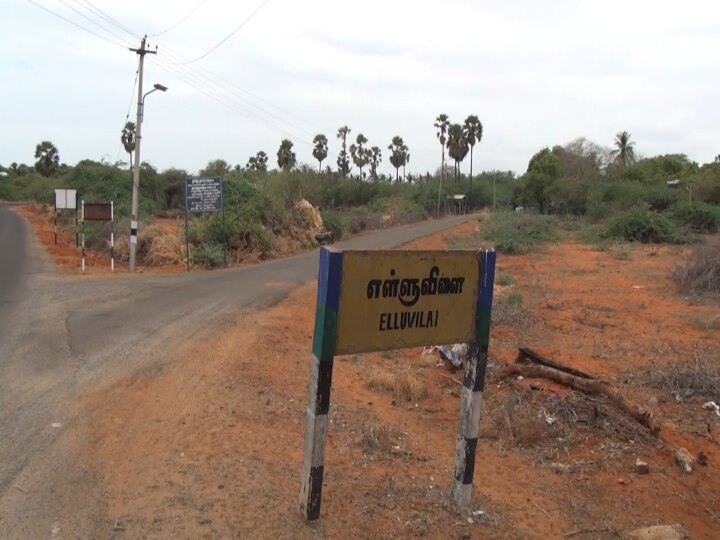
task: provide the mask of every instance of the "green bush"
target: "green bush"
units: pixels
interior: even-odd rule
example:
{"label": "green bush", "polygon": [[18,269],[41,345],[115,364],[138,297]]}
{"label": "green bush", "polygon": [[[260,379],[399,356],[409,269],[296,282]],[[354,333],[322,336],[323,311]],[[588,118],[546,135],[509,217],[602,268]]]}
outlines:
{"label": "green bush", "polygon": [[221,266],[223,263],[225,258],[223,245],[215,243],[201,243],[195,250],[193,254],[193,260],[195,264],[200,264],[207,267],[212,268]]}
{"label": "green bush", "polygon": [[675,206],[672,211],[673,217],[680,223],[686,226],[693,231],[699,233],[710,233],[717,232],[720,228],[720,207],[710,205],[702,203],[682,203]]}
{"label": "green bush", "polygon": [[672,221],[665,216],[651,211],[646,208],[639,207],[630,210],[610,220],[601,233],[602,238],[631,242],[654,243],[688,243],[690,240],[685,232],[681,230],[677,230]]}
{"label": "green bush", "polygon": [[502,253],[514,255],[527,253],[542,244],[557,239],[558,217],[525,213],[503,212],[497,212],[492,215],[487,231],[489,239],[493,241],[497,250]]}
{"label": "green bush", "polygon": [[346,234],[347,228],[347,222],[345,218],[336,212],[326,211],[328,212],[321,212],[321,216],[323,220],[324,226],[328,231],[332,232],[333,238],[336,241],[340,239]]}

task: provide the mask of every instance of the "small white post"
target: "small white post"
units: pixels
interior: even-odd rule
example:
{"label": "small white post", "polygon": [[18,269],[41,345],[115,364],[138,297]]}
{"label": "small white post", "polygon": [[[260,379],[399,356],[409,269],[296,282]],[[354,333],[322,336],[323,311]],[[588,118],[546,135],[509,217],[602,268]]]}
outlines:
{"label": "small white post", "polygon": [[111,271],[114,272],[114,201],[111,201],[111,233],[110,237],[111,259]]}
{"label": "small white post", "polygon": [[81,221],[82,225],[81,240],[81,267],[83,274],[85,271],[85,246],[84,223],[84,200],[81,200]]}

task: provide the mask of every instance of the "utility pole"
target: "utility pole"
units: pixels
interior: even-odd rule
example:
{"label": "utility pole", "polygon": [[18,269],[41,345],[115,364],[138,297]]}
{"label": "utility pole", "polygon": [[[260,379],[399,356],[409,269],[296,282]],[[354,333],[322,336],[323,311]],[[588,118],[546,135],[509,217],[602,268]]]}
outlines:
{"label": "utility pole", "polygon": [[130,272],[134,272],[135,268],[135,264],[136,248],[138,236],[138,202],[140,175],[140,160],[141,130],[143,114],[143,79],[144,57],[147,54],[157,54],[157,49],[153,51],[146,48],[146,36],[144,36],[138,49],[130,48],[129,50],[139,54],[138,83],[138,96],[136,126],[135,143],[135,157],[132,192],[131,220],[130,239],[130,249],[129,266]]}

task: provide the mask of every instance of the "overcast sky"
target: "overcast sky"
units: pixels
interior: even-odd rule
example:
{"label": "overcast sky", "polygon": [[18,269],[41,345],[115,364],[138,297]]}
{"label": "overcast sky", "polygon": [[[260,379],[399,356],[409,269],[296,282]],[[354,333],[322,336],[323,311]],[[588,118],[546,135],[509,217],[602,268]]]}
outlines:
{"label": "overcast sky", "polygon": [[[478,115],[484,127],[483,139],[475,149],[475,170],[501,169],[523,172],[531,155],[544,146],[566,143],[581,135],[608,147],[617,131],[629,130],[641,156],[680,152],[701,163],[711,161],[720,150],[720,1],[512,0],[405,0],[271,0],[236,34],[202,60],[182,65],[206,53],[245,20],[264,0],[32,0],[111,41],[105,41],[23,0],[3,0],[0,102],[0,164],[32,163],[35,145],[43,139],[55,142],[63,162],[73,164],[82,159],[127,159],[118,140],[131,100],[138,56],[126,48],[139,45],[140,36],[161,33],[200,6],[186,21],[148,41],[159,54],[146,56],[145,91],[157,82],[169,87],[167,94],[155,93],[146,100],[141,158],[161,169],[176,166],[195,172],[216,157],[244,165],[250,155],[264,149],[274,167],[280,139],[292,138],[299,162],[313,163],[311,141],[317,132],[331,139],[328,163],[334,167],[338,151],[337,128],[345,124],[384,150],[383,171],[390,172],[387,147],[395,134],[403,137],[411,155],[408,173],[437,169],[441,152],[432,123],[440,112],[461,123],[469,113]],[[114,18],[114,24],[100,17],[93,6]]]}

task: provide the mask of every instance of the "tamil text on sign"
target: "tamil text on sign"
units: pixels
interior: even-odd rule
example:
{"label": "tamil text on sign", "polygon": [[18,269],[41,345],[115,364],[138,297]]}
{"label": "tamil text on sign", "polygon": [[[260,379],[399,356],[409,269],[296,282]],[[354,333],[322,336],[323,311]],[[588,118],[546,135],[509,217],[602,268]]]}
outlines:
{"label": "tamil text on sign", "polygon": [[336,354],[356,353],[434,344],[473,343],[476,335],[475,316],[479,274],[479,261],[477,252],[401,251],[345,251],[343,257],[339,315]]}
{"label": "tamil text on sign", "polygon": [[223,208],[223,179],[220,177],[195,177],[186,179],[186,210],[189,212],[220,212]]}

